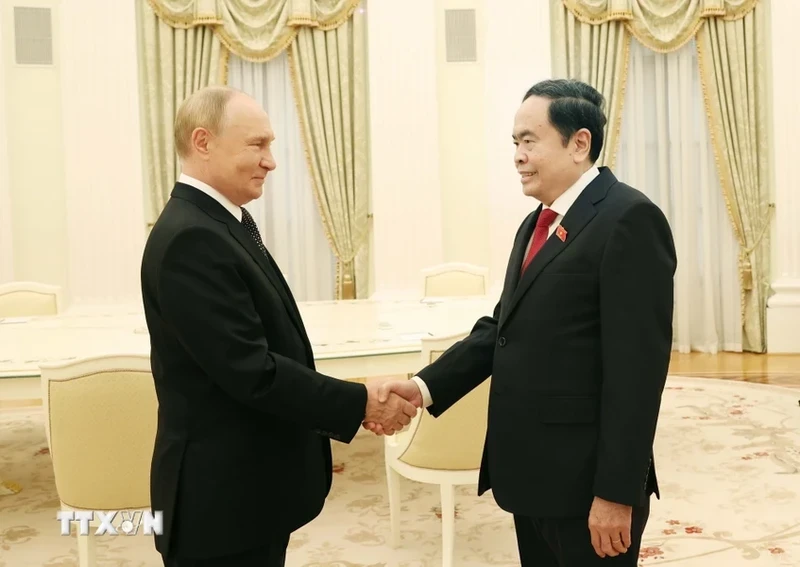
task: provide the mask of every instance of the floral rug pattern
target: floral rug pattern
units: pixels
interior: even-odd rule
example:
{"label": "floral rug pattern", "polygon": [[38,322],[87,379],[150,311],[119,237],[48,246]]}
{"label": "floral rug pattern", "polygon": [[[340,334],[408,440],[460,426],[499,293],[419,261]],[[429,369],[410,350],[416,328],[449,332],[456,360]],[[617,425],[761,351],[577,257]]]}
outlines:
{"label": "floral rug pattern", "polygon": [[[665,390],[656,443],[656,458],[663,500],[654,500],[640,556],[640,566],[673,565],[683,567],[800,566],[800,391],[728,381],[671,377]],[[350,445],[334,444],[335,462],[334,487],[322,516],[292,536],[286,564],[290,567],[431,567],[441,564],[441,516],[437,487],[404,480],[402,487],[402,545],[396,549],[390,548],[388,505],[384,473],[382,440],[362,431]],[[61,537],[56,516],[58,501],[44,432],[41,408],[0,410],[0,479],[8,488],[0,491],[0,567],[77,567],[77,547],[74,537]],[[473,485],[457,488],[456,566],[510,566],[519,564],[512,518],[496,506],[490,494],[478,499]],[[146,567],[163,565],[150,537],[140,534],[134,537],[106,536],[98,537],[97,558],[99,567]]]}

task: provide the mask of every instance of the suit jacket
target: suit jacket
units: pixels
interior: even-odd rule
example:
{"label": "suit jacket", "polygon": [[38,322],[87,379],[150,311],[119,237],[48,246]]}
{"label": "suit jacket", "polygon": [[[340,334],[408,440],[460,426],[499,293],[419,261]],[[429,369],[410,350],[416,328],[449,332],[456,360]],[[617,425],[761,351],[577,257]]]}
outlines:
{"label": "suit jacket", "polygon": [[239,221],[213,198],[195,188],[179,183],[151,232],[144,252],[141,273],[144,308],[151,339],[151,363],[159,405],[157,430],[151,472],[151,507],[164,513],[164,535],[155,539],[160,553],[200,558],[236,553],[268,543],[269,534],[286,535],[318,516],[332,483],[330,438],[350,442],[364,418],[367,396],[365,387],[315,373],[313,352],[293,296],[272,258],[264,255]]}
{"label": "suit jacket", "polygon": [[521,263],[541,208],[529,215],[517,231],[501,297],[492,316],[479,319],[471,333],[419,374],[429,388],[433,402],[428,411],[437,417],[491,374],[488,425],[480,477],[479,494],[491,488],[498,504],[508,512],[535,517],[568,517],[588,514],[594,496],[633,506],[642,505],[652,492],[659,496],[652,451],[660,401],[668,369],[672,341],[673,285],[676,257],[670,228],[661,210],[638,191],[618,181],[609,169],[602,167],[598,176],[583,190],[560,223],[567,235],[563,242],[555,231],[520,278]]}

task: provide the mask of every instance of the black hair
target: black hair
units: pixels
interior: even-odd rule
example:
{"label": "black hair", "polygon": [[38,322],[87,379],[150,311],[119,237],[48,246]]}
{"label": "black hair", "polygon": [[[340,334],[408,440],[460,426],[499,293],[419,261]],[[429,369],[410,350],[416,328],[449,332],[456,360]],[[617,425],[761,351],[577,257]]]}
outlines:
{"label": "black hair", "polygon": [[591,133],[590,160],[596,162],[603,147],[604,135],[603,129],[607,121],[603,108],[605,101],[603,95],[591,86],[581,81],[569,79],[552,79],[539,82],[529,89],[523,98],[523,102],[533,95],[551,100],[548,115],[550,123],[561,135],[564,146],[579,129],[585,128]]}

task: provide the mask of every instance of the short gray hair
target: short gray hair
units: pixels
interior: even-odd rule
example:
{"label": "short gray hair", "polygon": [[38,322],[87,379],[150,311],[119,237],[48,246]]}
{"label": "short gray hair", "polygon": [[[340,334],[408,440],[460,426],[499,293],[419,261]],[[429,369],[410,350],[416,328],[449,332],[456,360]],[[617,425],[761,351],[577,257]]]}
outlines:
{"label": "short gray hair", "polygon": [[218,134],[222,126],[228,101],[241,91],[225,86],[210,86],[201,89],[192,94],[184,100],[177,112],[174,127],[174,140],[176,152],[183,159],[190,155],[192,132],[199,127],[205,128],[213,134]]}

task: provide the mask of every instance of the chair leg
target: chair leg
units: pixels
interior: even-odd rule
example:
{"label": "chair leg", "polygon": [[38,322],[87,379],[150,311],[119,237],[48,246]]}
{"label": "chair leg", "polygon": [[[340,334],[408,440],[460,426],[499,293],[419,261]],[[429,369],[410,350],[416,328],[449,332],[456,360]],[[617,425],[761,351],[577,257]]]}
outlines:
{"label": "chair leg", "polygon": [[78,545],[79,567],[96,567],[96,557],[95,538],[91,526],[88,535],[77,534]]}
{"label": "chair leg", "polygon": [[391,544],[394,549],[400,545],[400,475],[387,462],[386,467],[386,472],[389,502],[390,512],[391,538]]}
{"label": "chair leg", "polygon": [[442,567],[451,567],[453,563],[454,540],[455,534],[455,486],[444,484],[440,486],[441,496],[442,530]]}

